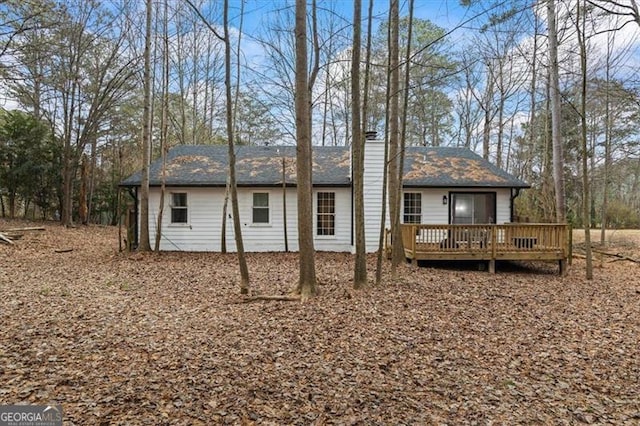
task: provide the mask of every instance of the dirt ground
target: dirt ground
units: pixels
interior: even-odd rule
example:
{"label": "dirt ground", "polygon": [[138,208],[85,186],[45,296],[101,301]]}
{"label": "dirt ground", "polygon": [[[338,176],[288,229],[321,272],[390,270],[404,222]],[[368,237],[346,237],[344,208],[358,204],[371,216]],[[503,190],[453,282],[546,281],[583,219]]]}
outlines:
{"label": "dirt ground", "polygon": [[[605,232],[605,245],[615,247],[626,247],[636,249],[640,249],[640,230],[616,229],[607,229]],[[573,229],[573,243],[583,243],[585,239],[585,233],[584,229]],[[592,229],[590,232],[590,237],[593,244],[601,244],[601,229]]]}
{"label": "dirt ground", "polygon": [[[28,232],[13,246],[0,243],[0,404],[62,404],[65,425],[150,424],[322,425],[327,424],[640,424],[640,266],[634,262],[605,256],[594,271],[594,280],[585,280],[583,259],[575,259],[567,277],[560,277],[554,264],[499,264],[495,275],[469,267],[430,264],[419,268],[403,265],[396,280],[385,271],[384,284],[361,291],[351,290],[351,255],[318,253],[317,270],[321,294],[308,302],[241,302],[235,256],[207,253],[119,254],[117,229],[91,226],[68,229],[47,222],[45,231]],[[267,253],[248,255],[254,293],[284,294],[297,284],[297,255]],[[638,253],[638,233],[630,241],[612,243],[610,250]],[[0,230],[29,224],[0,220]],[[375,261],[371,257],[369,273],[372,279]]]}

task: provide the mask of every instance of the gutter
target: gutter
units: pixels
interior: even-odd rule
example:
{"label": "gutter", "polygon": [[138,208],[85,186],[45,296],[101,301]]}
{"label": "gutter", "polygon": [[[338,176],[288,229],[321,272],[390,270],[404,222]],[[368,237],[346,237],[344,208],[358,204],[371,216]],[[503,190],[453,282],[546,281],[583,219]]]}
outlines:
{"label": "gutter", "polygon": [[[196,188],[225,188],[226,184],[212,183],[167,183],[165,187]],[[275,183],[242,183],[237,185],[238,188],[282,188],[282,182],[277,182]],[[346,188],[352,186],[351,182],[335,183],[314,182],[312,186],[315,188],[317,187],[336,188]],[[120,184],[119,187],[126,188],[133,188],[140,187],[139,182],[134,184]],[[294,183],[286,183],[286,187],[291,188],[298,186]],[[159,183],[150,183],[150,187],[162,187]]]}

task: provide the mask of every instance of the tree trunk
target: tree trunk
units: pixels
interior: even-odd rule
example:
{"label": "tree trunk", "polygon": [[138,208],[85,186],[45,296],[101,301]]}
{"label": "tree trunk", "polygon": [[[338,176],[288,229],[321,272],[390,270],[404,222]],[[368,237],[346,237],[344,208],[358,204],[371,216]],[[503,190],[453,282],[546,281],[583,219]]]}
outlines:
{"label": "tree trunk", "polygon": [[[409,0],[409,15],[407,41],[405,61],[405,69],[403,95],[403,102],[401,122],[401,135],[399,143],[399,154],[397,184],[400,193],[396,199],[396,206],[398,227],[399,229],[400,217],[402,213],[402,207],[401,203],[403,190],[403,170],[405,154],[407,131],[408,102],[410,91],[410,78],[411,64],[410,66],[412,40],[413,20],[413,10],[414,0]],[[392,268],[395,274],[395,268],[394,264],[398,264],[406,259],[404,252],[403,242],[401,237],[397,249],[394,244],[394,248],[398,253],[393,256],[392,264]]]}
{"label": "tree trunk", "polygon": [[[73,178],[72,157],[70,134],[64,137],[63,165],[62,170],[63,188],[62,186],[61,223],[64,226],[72,226],[72,200],[73,186],[72,182]],[[11,199],[10,201],[10,217],[13,217],[13,210],[11,207]]]}
{"label": "tree trunk", "polygon": [[9,218],[13,219],[15,218],[16,202],[16,198],[15,193],[11,193],[8,195],[9,213]]}
{"label": "tree trunk", "polygon": [[402,192],[399,180],[402,167],[400,163],[399,107],[399,96],[400,92],[399,77],[399,9],[398,0],[390,0],[390,51],[389,71],[390,75],[389,134],[389,167],[388,171],[389,193],[389,206],[391,225],[392,251],[392,262],[391,273],[395,278],[397,271],[397,266],[405,259],[402,243],[400,228],[400,213],[399,209]]}
{"label": "tree trunk", "polygon": [[606,59],[605,80],[605,116],[604,120],[605,124],[605,154],[603,173],[603,192],[601,216],[601,228],[600,243],[604,246],[606,241],[607,213],[609,201],[609,173],[611,158],[611,129],[612,127],[610,106],[610,76],[611,66],[610,62],[612,46],[613,42],[608,33],[608,39]]}
{"label": "tree trunk", "polygon": [[[499,168],[503,168],[502,162],[503,152],[504,125],[504,108],[505,98],[504,93],[500,90],[500,100],[498,104],[498,128],[496,146],[496,166]],[[503,71],[501,68],[500,73],[500,79],[502,80],[503,76],[502,75]],[[504,84],[501,80],[500,85]]]}
{"label": "tree trunk", "polygon": [[297,180],[298,218],[299,262],[299,280],[297,290],[303,301],[317,294],[315,267],[315,258],[313,238],[312,198],[311,161],[312,157],[311,142],[311,118],[309,85],[307,73],[308,68],[307,57],[306,0],[296,0],[295,27],[295,55],[296,59],[295,86],[296,134],[297,144],[296,148],[297,160],[296,164]]}
{"label": "tree trunk", "polygon": [[[388,203],[387,202],[388,194],[389,140],[389,128],[390,116],[389,112],[390,98],[390,57],[387,57],[387,63],[385,101],[384,150],[383,175],[382,190],[380,226],[375,282],[378,286],[382,279],[382,257],[385,250],[386,234],[386,220]],[[369,7],[369,20],[368,27],[369,37],[371,37],[372,16],[373,0],[370,0]],[[390,25],[387,31],[387,46],[390,47]],[[370,53],[370,38],[369,40],[368,53]]]}
{"label": "tree trunk", "polygon": [[563,170],[564,166],[562,140],[560,125],[561,119],[561,105],[559,85],[558,46],[557,36],[555,4],[554,0],[547,0],[548,35],[549,43],[550,69],[550,92],[551,108],[552,128],[553,170],[556,205],[556,222],[561,223],[566,222],[565,192],[564,177]]}
{"label": "tree trunk", "polygon": [[222,214],[221,237],[221,253],[227,253],[226,238],[227,228],[228,208],[228,204],[230,193],[230,183],[228,178],[227,180],[225,190],[225,194],[223,203]]}
{"label": "tree trunk", "polygon": [[88,162],[86,157],[83,153],[81,164],[81,177],[79,195],[79,220],[82,225],[87,225],[88,221],[87,189],[88,185]]}
{"label": "tree trunk", "polygon": [[225,77],[226,99],[226,123],[228,139],[229,165],[229,178],[233,217],[234,232],[238,259],[241,277],[240,288],[240,294],[249,294],[249,274],[244,249],[240,219],[237,190],[236,181],[235,160],[234,128],[231,79],[231,43],[230,39],[228,18],[229,0],[225,0],[224,5],[224,32],[225,54]]}
{"label": "tree trunk", "polygon": [[143,83],[144,89],[143,114],[142,151],[142,179],[140,195],[140,227],[138,251],[151,251],[149,231],[149,169],[151,153],[150,152],[151,122],[151,58],[151,44],[152,0],[147,0],[146,5],[146,24],[144,58],[144,79]]}
{"label": "tree trunk", "polygon": [[590,193],[588,163],[587,134],[586,104],[587,88],[587,59],[585,34],[586,10],[580,7],[580,1],[577,2],[577,13],[576,28],[580,51],[581,80],[581,100],[580,107],[581,129],[581,141],[583,193],[583,217],[585,237],[586,271],[586,280],[593,280],[592,250],[591,247],[591,238],[590,234],[591,226]]}
{"label": "tree trunk", "polygon": [[94,207],[93,203],[95,188],[95,176],[97,161],[97,136],[95,133],[92,135],[91,142],[90,163],[89,186],[87,204],[87,213],[88,221],[91,222],[92,214]]}
{"label": "tree trunk", "polygon": [[168,144],[168,119],[169,97],[169,46],[168,23],[168,1],[164,0],[163,23],[163,40],[162,93],[161,121],[160,126],[161,130],[160,137],[160,147],[162,167],[161,174],[161,180],[160,197],[155,238],[154,247],[154,251],[159,252],[162,235],[166,185],[166,163]]}
{"label": "tree trunk", "polygon": [[535,122],[536,120],[536,95],[537,73],[537,62],[538,44],[537,40],[538,32],[538,15],[534,13],[534,21],[535,31],[533,41],[533,45],[531,62],[532,66],[531,76],[530,97],[530,102],[529,106],[530,110],[529,123],[528,122],[529,132],[522,168],[524,181],[528,182],[531,178],[532,170],[532,159],[535,151],[534,148],[536,141],[537,131]]}
{"label": "tree trunk", "polygon": [[492,104],[494,92],[494,82],[491,70],[488,63],[487,66],[487,86],[485,92],[485,104],[483,108],[484,112],[483,141],[483,158],[487,160],[489,159],[490,151],[490,144],[491,126],[493,110],[492,109]]}
{"label": "tree trunk", "polygon": [[282,162],[282,197],[283,219],[283,232],[284,248],[285,252],[289,252],[288,236],[287,213],[287,199],[286,194],[287,190],[286,183],[286,160],[283,155]]}
{"label": "tree trunk", "polygon": [[367,283],[366,245],[365,236],[363,177],[364,167],[364,143],[362,135],[362,123],[360,99],[360,61],[361,39],[361,0],[354,0],[353,33],[353,42],[351,64],[351,98],[352,120],[352,168],[354,193],[355,225],[355,246],[354,289],[363,288]]}

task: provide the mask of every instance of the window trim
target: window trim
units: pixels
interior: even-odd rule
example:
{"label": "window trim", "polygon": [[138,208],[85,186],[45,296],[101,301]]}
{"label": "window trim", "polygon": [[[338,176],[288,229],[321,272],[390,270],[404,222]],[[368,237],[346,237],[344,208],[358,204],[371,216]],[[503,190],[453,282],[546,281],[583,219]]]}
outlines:
{"label": "window trim", "polygon": [[[402,223],[407,224],[418,224],[422,223],[422,193],[418,191],[409,191],[407,192],[403,192],[402,202],[403,207],[402,214]],[[419,204],[417,204],[418,209],[419,213],[406,213],[407,207],[406,203],[407,199],[407,195],[418,196]],[[406,220],[407,216],[417,217],[418,221],[416,222],[407,222]]]}
{"label": "window trim", "polygon": [[[169,204],[170,210],[170,226],[188,226],[190,222],[189,217],[189,200],[188,202],[189,197],[187,191],[171,191],[170,194]],[[173,216],[174,209],[177,210],[183,210],[187,213],[185,214],[186,218],[184,222],[175,222]],[[175,205],[174,200],[175,195],[185,195],[185,206],[179,206]]]}
{"label": "window trim", "polygon": [[[251,197],[251,225],[260,227],[261,226],[271,226],[271,197],[269,191],[253,191]],[[256,209],[261,210],[266,210],[267,214],[267,222],[255,222],[255,213]],[[267,198],[267,206],[256,206],[255,201],[255,196],[258,194],[266,194]]]}
{"label": "window trim", "polygon": [[[323,239],[336,239],[336,192],[323,190],[324,191],[316,191],[315,202],[316,200],[315,217],[315,229],[314,234],[316,238]],[[322,195],[329,194],[332,196],[328,200],[332,200],[332,212],[327,213],[323,212],[321,214],[320,210],[321,206],[320,199],[321,193]],[[331,218],[331,223],[332,227],[327,230],[332,233],[323,234],[319,233],[320,229],[320,224],[325,222],[320,220],[320,216]]]}

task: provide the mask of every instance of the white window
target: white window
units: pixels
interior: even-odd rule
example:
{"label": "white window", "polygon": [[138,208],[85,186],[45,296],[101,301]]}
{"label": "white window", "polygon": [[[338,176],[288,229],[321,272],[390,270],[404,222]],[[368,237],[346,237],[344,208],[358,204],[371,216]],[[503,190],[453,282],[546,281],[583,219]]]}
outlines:
{"label": "white window", "polygon": [[184,224],[188,223],[187,193],[171,193],[171,224]]}
{"label": "white window", "polygon": [[407,224],[415,223],[417,224],[421,223],[421,193],[404,193],[404,209],[403,222]]}
{"label": "white window", "polygon": [[317,192],[317,228],[316,232],[318,236],[331,236],[335,235],[335,192]]}
{"label": "white window", "polygon": [[255,224],[269,224],[269,193],[263,192],[254,192],[253,195],[252,222]]}

